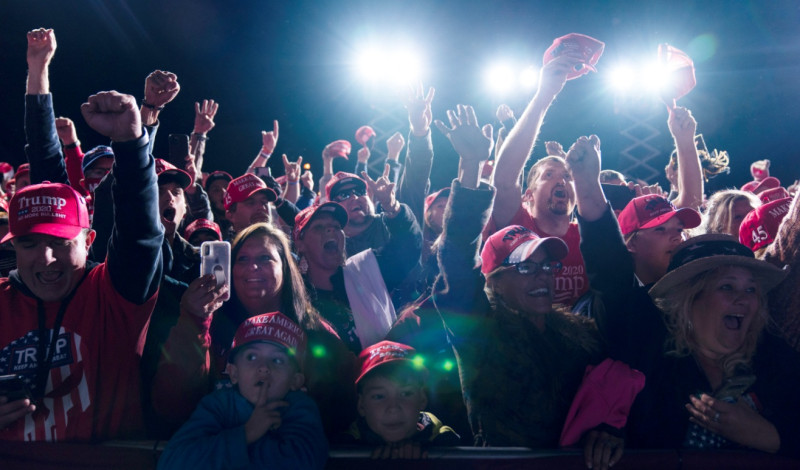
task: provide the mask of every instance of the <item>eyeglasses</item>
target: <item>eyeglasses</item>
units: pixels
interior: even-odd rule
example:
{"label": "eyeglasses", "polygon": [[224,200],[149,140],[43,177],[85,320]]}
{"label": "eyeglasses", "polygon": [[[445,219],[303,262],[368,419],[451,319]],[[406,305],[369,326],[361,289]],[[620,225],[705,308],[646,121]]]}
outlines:
{"label": "eyeglasses", "polygon": [[339,192],[331,198],[336,202],[342,202],[354,196],[363,197],[366,195],[366,189],[362,188],[355,187],[353,188],[346,189]]}
{"label": "eyeglasses", "polygon": [[531,261],[525,261],[514,264],[508,264],[508,266],[513,266],[518,273],[525,275],[529,274],[534,275],[543,272],[546,274],[554,274],[560,271],[563,266],[561,262],[544,262],[540,263]]}

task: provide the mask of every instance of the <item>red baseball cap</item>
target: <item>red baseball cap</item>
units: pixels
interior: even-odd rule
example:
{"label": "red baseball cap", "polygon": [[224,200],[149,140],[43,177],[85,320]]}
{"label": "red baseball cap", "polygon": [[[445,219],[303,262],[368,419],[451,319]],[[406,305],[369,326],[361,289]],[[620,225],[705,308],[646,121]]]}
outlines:
{"label": "red baseball cap", "polygon": [[767,203],[773,201],[790,197],[790,195],[786,189],[782,187],[778,187],[770,189],[764,191],[759,194],[759,197],[762,203]]}
{"label": "red baseball cap", "polygon": [[14,170],[12,165],[6,162],[0,162],[0,173],[8,177],[13,176],[13,174]]}
{"label": "red baseball cap", "polygon": [[543,65],[545,65],[566,52],[571,51],[575,51],[581,54],[584,60],[583,65],[580,69],[571,71],[566,78],[569,80],[577,78],[592,71],[596,72],[595,66],[603,52],[604,48],[604,43],[592,37],[576,33],[571,33],[555,39],[553,43],[546,51],[543,58]]}
{"label": "red baseball cap", "polygon": [[192,177],[185,171],[176,167],[165,160],[156,157],[155,161],[156,173],[159,180],[159,184],[163,183],[162,176],[167,177],[174,177],[180,186],[184,189],[188,188],[192,183]]}
{"label": "red baseball cap", "polygon": [[446,187],[428,195],[425,199],[424,204],[424,213],[427,213],[429,208],[437,199],[442,198],[449,198],[450,192],[450,187]]}
{"label": "red baseball cap", "polygon": [[763,247],[767,246],[773,242],[778,231],[781,222],[788,212],[792,201],[791,197],[786,198],[766,203],[759,207],[750,211],[745,217],[740,225],[739,234],[739,241],[754,252]]}
{"label": "red baseball cap", "polygon": [[330,150],[330,153],[338,157],[348,158],[352,147],[350,142],[346,140],[337,140],[327,145],[326,148]]}
{"label": "red baseball cap", "polygon": [[367,141],[372,137],[376,136],[376,132],[370,126],[366,125],[360,127],[355,134],[356,141],[362,146],[366,146]]}
{"label": "red baseball cap", "polygon": [[222,241],[222,237],[220,227],[214,222],[204,218],[200,218],[195,220],[186,227],[184,231],[184,235],[185,239],[189,240],[194,233],[200,230],[210,231],[216,233],[218,240]]}
{"label": "red baseball cap", "polygon": [[563,259],[568,253],[569,249],[564,241],[556,237],[548,237],[542,238],[527,228],[517,225],[513,225],[504,228],[488,237],[481,253],[482,264],[481,271],[485,275],[506,264],[515,264],[526,260],[540,247],[544,247],[552,259],[557,260]]}
{"label": "red baseball cap", "polygon": [[696,211],[689,208],[676,209],[674,205],[665,198],[657,195],[646,195],[632,199],[620,213],[618,217],[619,225],[623,235],[627,235],[635,231],[656,227],[677,216],[687,229],[699,226],[701,222],[701,215]]}
{"label": "red baseball cap", "polygon": [[43,234],[68,239],[74,239],[83,229],[90,228],[89,215],[85,199],[71,187],[65,184],[46,182],[27,186],[14,195],[9,203],[9,232],[0,242],[4,243],[16,237],[32,234]]}
{"label": "red baseball cap", "polygon": [[748,183],[741,187],[741,190],[751,192],[755,194],[759,194],[765,190],[780,187],[780,182],[777,178],[773,177],[767,177],[760,181],[752,181]]}
{"label": "red baseball cap", "polygon": [[311,223],[318,214],[328,213],[333,216],[340,224],[343,229],[346,226],[348,219],[347,211],[339,204],[334,202],[327,202],[320,205],[310,206],[298,213],[295,218],[295,223],[293,235],[295,241],[299,239],[301,233],[307,225]]}
{"label": "red baseball cap", "polygon": [[14,178],[15,180],[20,178],[20,176],[29,174],[30,172],[30,167],[29,163],[25,163],[20,165],[17,169],[16,173],[14,174]]}
{"label": "red baseball cap", "polygon": [[231,346],[231,350],[228,356],[228,361],[233,362],[237,351],[244,345],[255,342],[267,342],[285,348],[290,356],[294,356],[301,368],[305,357],[307,341],[306,335],[302,328],[289,318],[280,312],[272,312],[251,317],[240,324],[237,329]]}
{"label": "red baseball cap", "polygon": [[359,355],[359,359],[361,366],[359,374],[355,382],[356,384],[360,381],[370,372],[376,368],[389,363],[400,361],[405,361],[410,364],[414,364],[413,360],[416,355],[416,350],[407,345],[390,341],[382,341],[362,350]]}
{"label": "red baseball cap", "polygon": [[248,173],[230,181],[227,188],[224,200],[225,209],[227,210],[235,203],[242,202],[254,195],[255,193],[263,191],[266,194],[269,201],[273,201],[277,200],[277,194],[270,188],[266,184],[260,177],[250,173]]}
{"label": "red baseball cap", "polygon": [[340,172],[342,171],[336,173],[326,185],[325,190],[327,199],[332,201],[332,195],[335,195],[338,188],[338,186],[348,183],[352,183],[366,190],[366,182],[361,178],[355,174],[346,172]]}

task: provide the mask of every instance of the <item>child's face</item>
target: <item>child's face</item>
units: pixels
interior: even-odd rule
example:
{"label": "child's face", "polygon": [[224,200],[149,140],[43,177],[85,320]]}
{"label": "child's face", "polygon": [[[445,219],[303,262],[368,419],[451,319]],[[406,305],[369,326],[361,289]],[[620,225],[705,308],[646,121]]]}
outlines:
{"label": "child's face", "polygon": [[377,376],[365,379],[358,401],[358,411],[365,419],[370,429],[377,434],[387,443],[402,441],[411,437],[417,432],[417,424],[420,412],[424,410],[427,405],[427,397],[420,384],[412,382],[400,383],[384,377]]}
{"label": "child's face", "polygon": [[290,358],[285,349],[274,344],[254,342],[246,345],[238,352],[233,362],[229,366],[230,379],[233,384],[238,384],[239,392],[252,404],[256,405],[261,397],[261,404],[283,399],[289,390],[296,390],[300,388],[305,380],[303,374],[298,372],[294,362]]}

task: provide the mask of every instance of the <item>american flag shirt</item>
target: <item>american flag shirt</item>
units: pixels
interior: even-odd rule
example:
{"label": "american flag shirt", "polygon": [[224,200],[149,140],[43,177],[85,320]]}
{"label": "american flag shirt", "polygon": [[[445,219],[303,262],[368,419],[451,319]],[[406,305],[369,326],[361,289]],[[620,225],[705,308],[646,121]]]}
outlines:
{"label": "american flag shirt", "polygon": [[140,306],[124,299],[113,287],[106,265],[101,264],[91,269],[66,308],[62,324],[58,331],[44,392],[37,389],[37,350],[40,341],[50,344],[53,327],[61,302],[44,302],[46,331],[44,339],[40,337],[37,310],[37,299],[29,295],[13,271],[11,278],[0,279],[0,375],[16,374],[21,376],[34,396],[43,397],[37,404],[37,410],[0,431],[0,439],[20,441],[81,441],[140,436],[142,429],[141,390],[139,362],[149,317],[155,304],[156,295]]}

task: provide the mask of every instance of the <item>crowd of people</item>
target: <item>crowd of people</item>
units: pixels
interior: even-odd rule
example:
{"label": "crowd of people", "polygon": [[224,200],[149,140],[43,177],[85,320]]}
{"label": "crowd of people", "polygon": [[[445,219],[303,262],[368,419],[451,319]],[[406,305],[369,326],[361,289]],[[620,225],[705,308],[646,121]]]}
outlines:
{"label": "crowd of people", "polygon": [[[377,459],[424,459],[430,446],[505,446],[538,448],[581,447],[588,468],[609,468],[622,458],[624,449],[745,449],[800,457],[800,409],[793,394],[800,382],[800,307],[797,191],[769,175],[769,160],[752,162],[752,183],[706,195],[704,182],[726,171],[728,154],[698,146],[697,123],[689,109],[671,105],[666,123],[676,148],[666,165],[670,192],[602,167],[600,138],[586,135],[567,146],[545,141],[545,155],[524,172],[531,155],[541,153],[538,130],[565,83],[588,65],[580,50],[568,49],[543,65],[536,93],[518,117],[507,105],[496,110],[500,128],[481,124],[470,105],[447,111],[447,122],[433,119],[434,90],[410,86],[405,100],[410,132],[390,136],[384,172],[370,176],[366,130],[352,172],[333,172],[335,158],[347,158],[352,144],[337,140],[323,150],[324,171],[320,180],[283,154],[284,174],[276,178],[264,169],[279,145],[279,122],[262,134],[262,148],[241,176],[204,166],[205,144],[219,106],[212,99],[196,102],[194,127],[181,162],[152,155],[161,112],[181,90],[175,74],[157,70],[146,77],[143,100],[110,90],[90,96],[79,110],[89,126],[111,142],[84,152],[70,118],[56,117],[47,69],[57,49],[54,30],[38,29],[28,33],[25,121],[27,163],[15,169],[2,163],[0,329],[0,439],[13,441],[94,442],[112,439],[168,439],[158,468],[239,467],[322,468],[332,445],[364,446]],[[434,126],[461,158],[450,187],[430,188]],[[201,274],[202,242],[230,241],[230,275]]]}

